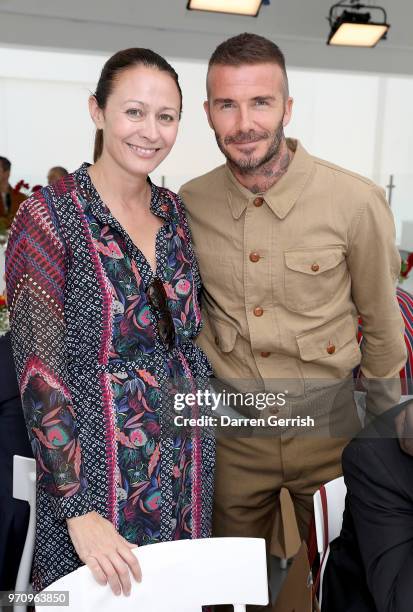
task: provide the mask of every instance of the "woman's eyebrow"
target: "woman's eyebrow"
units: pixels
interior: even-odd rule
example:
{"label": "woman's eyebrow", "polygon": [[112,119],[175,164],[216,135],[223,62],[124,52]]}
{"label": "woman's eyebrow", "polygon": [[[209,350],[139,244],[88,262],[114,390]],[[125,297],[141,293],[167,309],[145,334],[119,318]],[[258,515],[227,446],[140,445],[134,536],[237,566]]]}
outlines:
{"label": "woman's eyebrow", "polygon": [[[133,103],[137,103],[142,105],[143,106],[147,107],[147,104],[144,102],[140,100],[134,99],[129,99],[125,101],[124,104]],[[165,106],[160,109],[161,111],[168,110],[173,111],[177,113],[179,112],[175,107],[171,107]]]}
{"label": "woman's eyebrow", "polygon": [[134,103],[138,103],[145,106],[145,103],[143,101],[135,99],[128,99],[123,103],[129,103],[133,102]]}

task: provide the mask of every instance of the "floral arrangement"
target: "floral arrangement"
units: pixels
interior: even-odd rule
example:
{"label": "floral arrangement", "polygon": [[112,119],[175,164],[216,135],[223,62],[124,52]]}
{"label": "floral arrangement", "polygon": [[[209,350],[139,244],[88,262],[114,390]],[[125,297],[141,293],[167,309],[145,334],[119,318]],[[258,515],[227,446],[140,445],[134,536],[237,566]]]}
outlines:
{"label": "floral arrangement", "polygon": [[22,179],[15,185],[14,190],[15,192],[22,193],[28,197],[33,193],[40,190],[43,186],[41,184],[37,184],[33,185],[30,189],[30,185]]}
{"label": "floral arrangement", "polygon": [[411,270],[413,267],[413,252],[407,254],[407,257],[403,258],[402,256],[401,264],[400,279],[399,277],[400,282],[402,282],[408,278]]}
{"label": "floral arrangement", "polygon": [[8,314],[7,303],[6,299],[4,295],[0,295],[0,335],[2,335],[8,331],[9,329],[9,319]]}
{"label": "floral arrangement", "polygon": [[22,179],[15,185],[14,190],[14,191],[20,193],[24,193],[25,195],[29,195],[29,193],[30,185]]}

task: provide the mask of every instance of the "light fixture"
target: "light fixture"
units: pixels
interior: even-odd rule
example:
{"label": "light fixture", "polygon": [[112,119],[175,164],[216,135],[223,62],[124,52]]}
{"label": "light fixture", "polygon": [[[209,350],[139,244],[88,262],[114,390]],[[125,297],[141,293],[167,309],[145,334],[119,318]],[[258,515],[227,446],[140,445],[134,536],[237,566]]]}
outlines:
{"label": "light fixture", "polygon": [[[331,29],[327,43],[328,45],[373,47],[382,39],[386,39],[386,34],[390,26],[387,22],[387,15],[385,9],[381,7],[361,4],[356,2],[356,0],[350,0],[350,4],[346,4],[343,1],[333,5],[330,9],[328,19]],[[382,12],[382,21],[372,21],[370,12],[360,12],[364,9],[373,10]],[[338,12],[343,9],[341,13]]]}
{"label": "light fixture", "polygon": [[243,15],[257,17],[262,4],[267,4],[270,2],[263,0],[188,0],[187,9],[192,10],[215,12]]}

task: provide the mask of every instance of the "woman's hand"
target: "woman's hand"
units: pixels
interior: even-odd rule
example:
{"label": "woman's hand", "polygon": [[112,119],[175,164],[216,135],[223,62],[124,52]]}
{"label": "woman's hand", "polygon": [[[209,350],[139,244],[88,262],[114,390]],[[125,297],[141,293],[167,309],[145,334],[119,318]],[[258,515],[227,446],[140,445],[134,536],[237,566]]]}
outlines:
{"label": "woman's hand", "polygon": [[94,511],[81,516],[66,519],[70,537],[80,560],[88,566],[97,582],[103,585],[109,584],[115,595],[120,595],[122,591],[126,595],[130,595],[131,585],[129,568],[137,582],[141,582],[141,570],[138,562],[131,549],[136,547],[136,544],[131,544],[118,533],[112,523]]}

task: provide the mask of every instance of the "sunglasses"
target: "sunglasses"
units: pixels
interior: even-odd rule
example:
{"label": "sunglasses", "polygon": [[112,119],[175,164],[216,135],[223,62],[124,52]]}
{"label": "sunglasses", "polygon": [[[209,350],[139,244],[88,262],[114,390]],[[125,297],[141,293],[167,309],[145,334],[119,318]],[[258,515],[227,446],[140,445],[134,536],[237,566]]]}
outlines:
{"label": "sunglasses", "polygon": [[158,278],[154,278],[148,286],[146,293],[147,298],[150,305],[153,309],[158,323],[158,329],[161,340],[166,347],[172,349],[175,343],[175,328],[172,316],[169,307],[166,292],[162,281]]}

